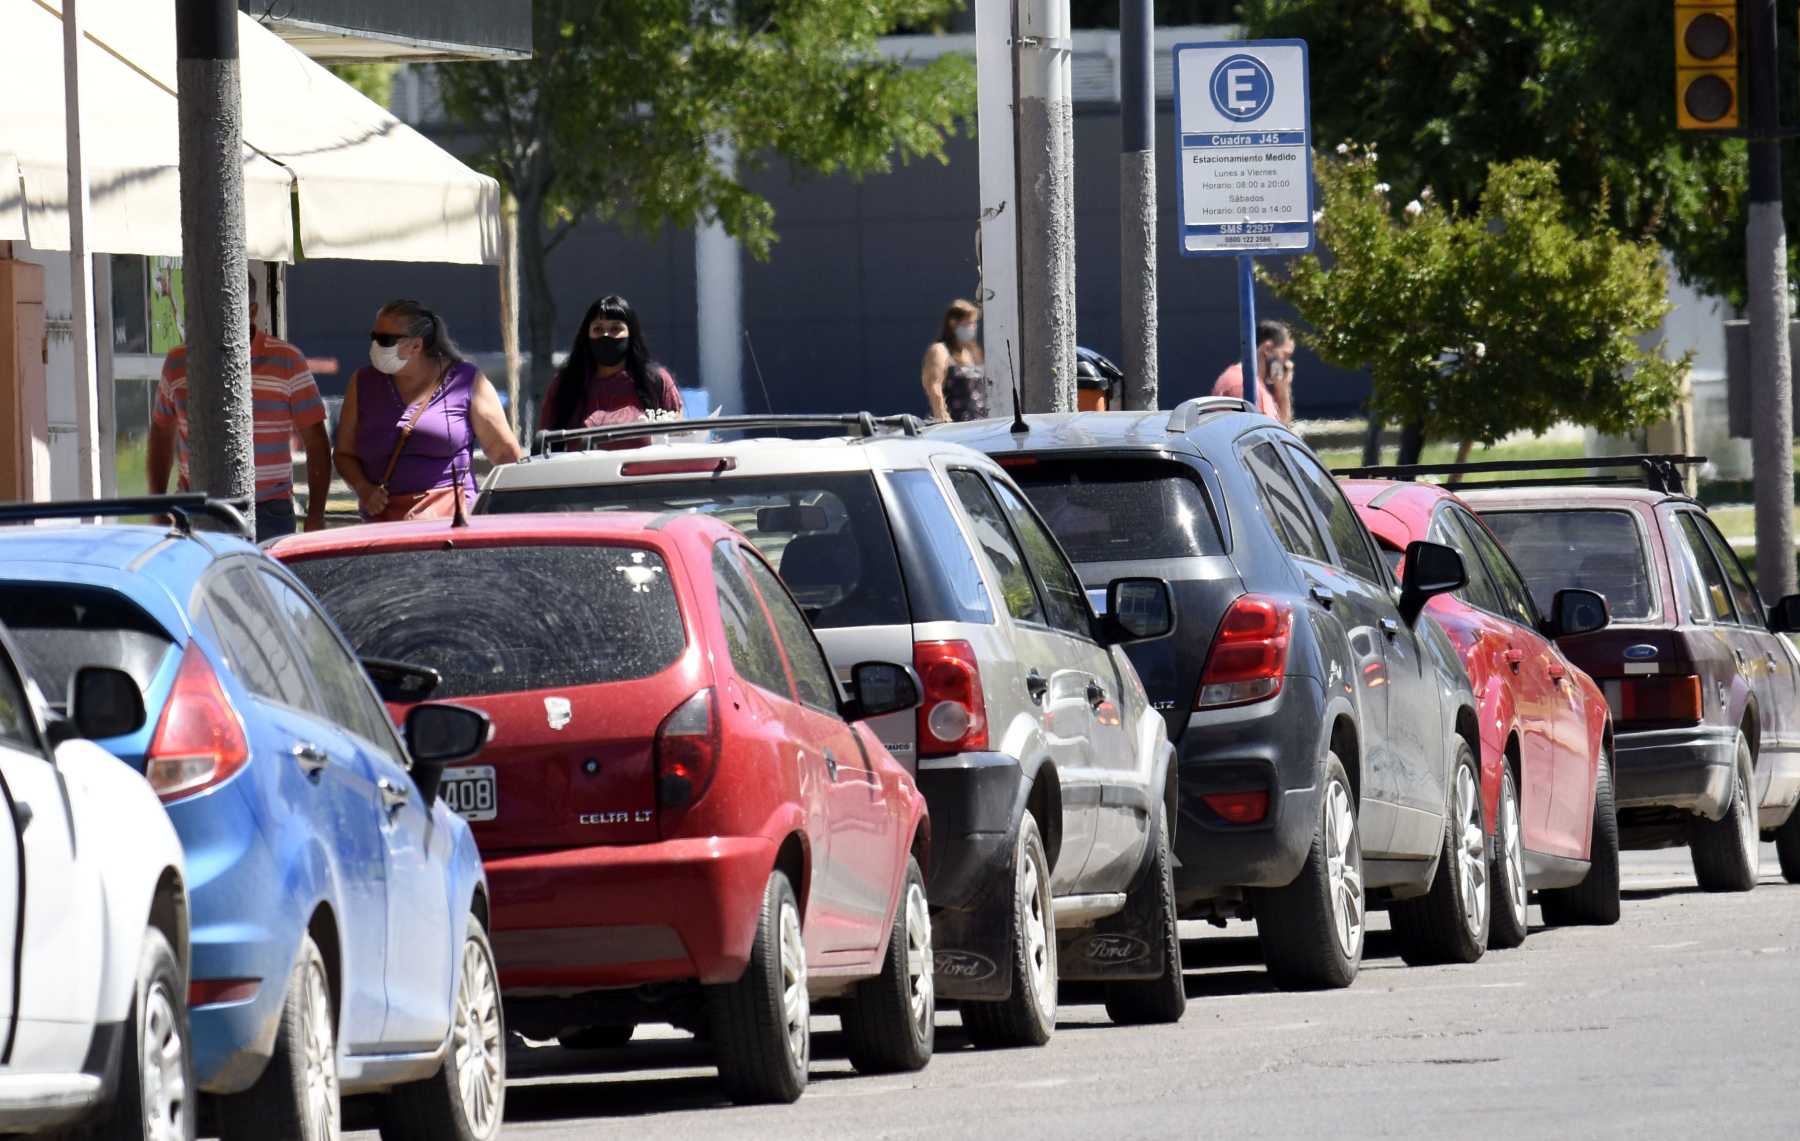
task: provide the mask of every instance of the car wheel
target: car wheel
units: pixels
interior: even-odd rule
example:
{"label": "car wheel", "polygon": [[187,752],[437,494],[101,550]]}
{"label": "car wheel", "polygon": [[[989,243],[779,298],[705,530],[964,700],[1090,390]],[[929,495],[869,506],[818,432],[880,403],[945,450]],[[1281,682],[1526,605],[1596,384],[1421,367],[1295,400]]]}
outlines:
{"label": "car wheel", "polygon": [[732,1100],[739,1103],[791,1103],[798,1099],[807,1084],[810,1055],[810,1006],[806,954],[797,899],[785,873],[776,870],[767,883],[749,963],[737,982],[706,987],[705,994],[720,1078]]}
{"label": "car wheel", "polygon": [[141,948],[131,1017],[125,1028],[119,1084],[109,1101],[76,1129],[57,1135],[71,1141],[192,1141],[196,1134],[197,1106],[194,1085],[183,972],[166,937],[159,929],[149,928]]}
{"label": "car wheel", "polygon": [[1491,900],[1491,916],[1488,946],[1492,949],[1511,949],[1523,944],[1528,932],[1528,902],[1518,796],[1510,768],[1503,767],[1495,833],[1495,850],[1492,855]]}
{"label": "car wheel", "polygon": [[1403,960],[1412,965],[1475,962],[1486,949],[1489,934],[1491,893],[1488,882],[1488,858],[1477,771],[1472,751],[1465,742],[1459,743],[1452,779],[1442,852],[1430,890],[1423,897],[1397,902],[1390,909],[1390,920]]}
{"label": "car wheel", "polygon": [[339,1136],[341,1111],[332,996],[324,959],[310,935],[304,935],[280,1011],[274,1050],[261,1076],[246,1092],[219,1099],[221,1135],[227,1141],[334,1141]]}
{"label": "car wheel", "polygon": [[1800,885],[1800,808],[1797,808],[1775,834],[1775,840],[1780,867],[1786,882]]}
{"label": "car wheel", "polygon": [[386,1096],[380,1132],[384,1141],[487,1141],[499,1135],[505,1100],[506,1036],[496,965],[488,936],[478,920],[471,916],[461,952],[449,1052],[438,1072],[431,1078],[397,1087]]}
{"label": "car wheel", "polygon": [[1761,841],[1754,796],[1754,759],[1747,738],[1740,730],[1737,741],[1731,800],[1724,816],[1718,822],[1696,818],[1689,821],[1689,841],[1696,878],[1702,890],[1710,892],[1746,892],[1754,888],[1758,879]]}
{"label": "car wheel", "polygon": [[1540,902],[1546,923],[1554,926],[1573,925],[1613,925],[1620,919],[1620,870],[1618,825],[1610,769],[1610,757],[1603,753],[1600,760],[1596,789],[1589,872],[1579,885],[1540,893]]}
{"label": "car wheel", "polygon": [[858,982],[840,1014],[850,1063],[863,1074],[920,1071],[931,1059],[934,1043],[936,1007],[930,915],[923,876],[915,860],[909,858],[880,975]]}
{"label": "car wheel", "polygon": [[[1170,823],[1166,804],[1159,807],[1154,835],[1152,864],[1138,891],[1152,904],[1156,931],[1162,944],[1163,973],[1155,979],[1119,981],[1107,984],[1104,1004],[1111,1020],[1120,1025],[1172,1024],[1181,1020],[1187,1005],[1174,891]],[[1126,904],[1128,911],[1140,902],[1134,898]]]}
{"label": "car wheel", "polygon": [[557,1041],[563,1048],[574,1051],[587,1051],[622,1048],[632,1040],[636,1029],[635,1022],[619,1025],[601,1025],[585,1027],[559,1036]]}
{"label": "car wheel", "polygon": [[1302,871],[1289,886],[1255,891],[1252,902],[1264,962],[1277,985],[1287,989],[1323,989],[1348,987],[1357,975],[1363,949],[1366,920],[1362,858],[1354,792],[1339,757],[1329,753],[1318,822]]}
{"label": "car wheel", "polygon": [[1015,845],[1012,931],[1009,940],[1013,985],[1009,997],[1001,1002],[964,1002],[961,1007],[964,1026],[973,1043],[982,1048],[1040,1046],[1048,1041],[1055,1028],[1058,997],[1057,943],[1049,865],[1036,819],[1027,812],[1020,824]]}

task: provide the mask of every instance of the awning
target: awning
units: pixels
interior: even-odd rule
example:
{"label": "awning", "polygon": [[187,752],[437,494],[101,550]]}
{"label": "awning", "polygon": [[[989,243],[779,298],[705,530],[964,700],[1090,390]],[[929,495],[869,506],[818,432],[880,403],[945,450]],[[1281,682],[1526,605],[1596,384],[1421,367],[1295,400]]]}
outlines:
{"label": "awning", "polygon": [[[496,264],[499,257],[499,193],[497,183],[460,162],[240,12],[247,235],[251,257],[267,260],[318,258]],[[83,0],[81,11],[88,42],[83,55],[82,88],[95,227],[92,248],[116,252],[180,254],[175,115],[176,66],[173,0]],[[44,23],[52,36],[27,72],[40,73],[25,81],[0,69],[0,154],[17,153],[22,170],[30,241],[40,248],[67,248],[61,110],[60,0],[0,0],[9,41],[16,15],[28,30]],[[28,108],[39,134],[54,136],[54,171],[26,157],[14,142],[14,123]],[[7,189],[0,185],[0,231],[6,227]],[[136,243],[127,248],[115,243],[121,229]]]}

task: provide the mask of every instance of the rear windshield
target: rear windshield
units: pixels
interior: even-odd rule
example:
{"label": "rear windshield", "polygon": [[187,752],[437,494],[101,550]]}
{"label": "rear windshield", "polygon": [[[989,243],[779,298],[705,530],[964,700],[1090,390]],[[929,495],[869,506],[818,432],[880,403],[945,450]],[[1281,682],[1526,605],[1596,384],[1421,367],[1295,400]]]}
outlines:
{"label": "rear windshield", "polygon": [[1129,461],[1105,456],[1080,460],[1052,461],[1008,467],[1007,471],[1026,493],[1073,561],[1079,563],[1224,554],[1225,550],[1216,519],[1202,486],[1179,464],[1162,461]]}
{"label": "rear windshield", "polygon": [[1570,509],[1483,512],[1482,517],[1526,579],[1540,613],[1551,613],[1554,594],[1564,588],[1585,588],[1604,595],[1614,620],[1645,620],[1654,613],[1654,598],[1641,531],[1632,512],[1621,510]]}
{"label": "rear windshield", "polygon": [[288,568],[316,594],[361,656],[412,663],[438,670],[443,679],[432,698],[454,698],[631,680],[649,676],[674,663],[687,643],[679,609],[663,558],[654,552],[627,546],[574,544],[400,551],[294,561]]}
{"label": "rear windshield", "polygon": [[71,678],[84,665],[117,668],[129,674],[145,691],[174,643],[162,626],[126,597],[105,588],[56,583],[0,582],[0,621],[10,628],[26,667],[48,701],[60,709],[66,699]]}
{"label": "rear windshield", "polygon": [[871,475],[866,472],[690,479],[494,491],[484,500],[487,513],[595,511],[697,511],[717,517],[742,531],[777,569],[812,624],[821,629],[909,623],[891,532]]}

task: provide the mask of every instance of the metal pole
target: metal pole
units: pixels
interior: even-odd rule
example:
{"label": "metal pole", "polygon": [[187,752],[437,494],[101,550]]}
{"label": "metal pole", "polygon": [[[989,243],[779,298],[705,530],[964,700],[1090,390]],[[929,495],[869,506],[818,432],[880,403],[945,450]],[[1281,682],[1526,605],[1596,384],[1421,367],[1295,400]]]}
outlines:
{"label": "metal pole", "polygon": [[98,495],[109,498],[117,495],[117,450],[118,432],[116,398],[116,370],[113,339],[114,313],[112,302],[112,271],[110,254],[97,253],[92,256],[93,271],[95,368],[97,384],[96,428],[97,432],[99,481]]}
{"label": "metal pole", "polygon": [[1018,203],[1015,146],[1015,63],[1011,40],[1015,23],[1009,3],[972,4],[975,27],[978,89],[978,153],[981,215],[979,233],[983,342],[988,374],[992,380],[990,413],[1010,417],[1013,412],[1013,385],[1023,378],[1015,375],[1020,337],[1018,275]]}
{"label": "metal pole", "polygon": [[1018,24],[1015,39],[1017,147],[1019,198],[1019,286],[1022,334],[1018,354],[1021,385],[1027,412],[1071,411],[1075,409],[1075,327],[1073,170],[1073,124],[1069,80],[1070,24],[1067,0],[1018,0]]}
{"label": "metal pole", "polygon": [[176,11],[180,189],[186,329],[190,473],[194,490],[250,504],[254,496],[253,425],[249,363],[249,330],[243,200],[241,105],[236,4],[229,0],[177,0]]}
{"label": "metal pole", "polygon": [[1254,408],[1258,407],[1258,381],[1255,298],[1254,287],[1254,259],[1247,254],[1236,257],[1240,319],[1240,361],[1243,398]]}
{"label": "metal pole", "polygon": [[1153,62],[1154,24],[1153,0],[1120,0],[1120,52],[1122,144],[1120,175],[1121,201],[1121,330],[1125,361],[1125,408],[1150,411],[1158,406],[1158,348],[1157,209],[1154,138],[1155,103]]}
{"label": "metal pole", "polygon": [[1752,129],[1765,136],[1749,142],[1749,188],[1747,242],[1750,359],[1754,416],[1752,455],[1755,494],[1758,586],[1765,599],[1773,600],[1794,593],[1796,578],[1794,535],[1792,368],[1788,332],[1787,245],[1783,218],[1780,143],[1766,136],[1780,127],[1775,0],[1745,0],[1748,29],[1749,110]]}
{"label": "metal pole", "polygon": [[63,0],[63,24],[66,164],[70,239],[69,256],[71,276],[71,328],[75,382],[78,459],[78,495],[91,499],[101,491],[98,437],[98,394],[93,350],[94,304],[92,269],[87,236],[91,221],[91,204],[83,150],[79,66],[80,46],[84,38],[77,0]]}

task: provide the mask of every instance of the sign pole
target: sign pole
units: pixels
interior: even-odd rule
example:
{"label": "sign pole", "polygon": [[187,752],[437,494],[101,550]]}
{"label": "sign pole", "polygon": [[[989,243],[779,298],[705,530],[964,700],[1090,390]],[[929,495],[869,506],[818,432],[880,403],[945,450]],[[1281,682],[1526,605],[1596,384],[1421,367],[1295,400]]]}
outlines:
{"label": "sign pole", "polygon": [[1258,407],[1259,391],[1256,332],[1257,323],[1254,292],[1254,258],[1248,255],[1241,255],[1236,258],[1237,266],[1240,327],[1240,366],[1242,370],[1242,395],[1253,410]]}

